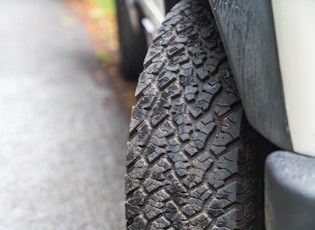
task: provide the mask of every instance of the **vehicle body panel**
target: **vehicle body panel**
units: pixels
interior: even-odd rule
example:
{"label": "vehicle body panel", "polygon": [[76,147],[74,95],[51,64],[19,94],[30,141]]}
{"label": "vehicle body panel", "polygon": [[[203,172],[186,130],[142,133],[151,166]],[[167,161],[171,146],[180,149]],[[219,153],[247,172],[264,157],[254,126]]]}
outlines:
{"label": "vehicle body panel", "polygon": [[271,3],[269,0],[262,1],[258,0],[247,1],[243,0],[236,0],[232,1],[224,0],[209,0],[214,15],[231,65],[246,115],[251,125],[267,139],[283,149],[292,150],[291,140],[287,123],[286,113],[278,58]]}
{"label": "vehicle body panel", "polygon": [[155,28],[159,28],[163,21],[165,16],[165,9],[164,0],[137,0],[138,4],[140,4],[141,8],[142,9],[145,16],[147,18],[153,23]]}
{"label": "vehicle body panel", "polygon": [[314,63],[315,59],[315,48],[314,44],[315,38],[315,2],[312,0],[272,0],[279,54],[281,72],[288,120],[292,141],[294,151],[300,153],[315,156],[315,75]]}

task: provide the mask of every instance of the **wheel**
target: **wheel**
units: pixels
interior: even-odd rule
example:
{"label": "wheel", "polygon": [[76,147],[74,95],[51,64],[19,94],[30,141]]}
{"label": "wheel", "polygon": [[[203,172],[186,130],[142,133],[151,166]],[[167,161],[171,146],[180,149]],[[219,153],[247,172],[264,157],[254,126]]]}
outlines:
{"label": "wheel", "polygon": [[264,152],[268,152],[269,144],[252,129],[246,120],[233,78],[208,2],[203,0],[186,0],[176,5],[167,16],[161,28],[154,38],[154,42],[150,47],[144,61],[144,69],[139,78],[136,94],[136,102],[132,112],[128,146],[126,184],[126,208],[127,228],[131,230],[138,229],[213,229],[219,230],[236,229],[263,229],[263,190],[262,185]]}
{"label": "wheel", "polygon": [[134,28],[131,23],[128,10],[127,9],[126,0],[116,0],[117,17],[119,38],[119,42],[120,46],[119,51],[119,62],[120,68],[123,74],[129,79],[136,79],[139,75],[143,68],[143,65],[142,65],[145,54],[147,50],[147,46],[146,39],[143,27],[142,27],[140,21],[137,29]]}

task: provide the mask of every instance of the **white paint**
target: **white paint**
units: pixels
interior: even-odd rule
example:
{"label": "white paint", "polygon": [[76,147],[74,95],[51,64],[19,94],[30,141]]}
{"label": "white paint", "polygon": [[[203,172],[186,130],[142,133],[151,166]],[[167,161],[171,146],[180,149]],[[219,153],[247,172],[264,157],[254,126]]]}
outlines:
{"label": "white paint", "polygon": [[164,20],[165,16],[165,10],[164,1],[162,0],[140,0],[139,3],[140,3],[142,8],[144,11],[145,16],[149,18],[153,23],[154,24],[156,29],[158,29]]}
{"label": "white paint", "polygon": [[315,156],[315,0],[272,0],[273,10],[281,71],[284,90],[284,94],[288,120],[294,151],[303,154]]}

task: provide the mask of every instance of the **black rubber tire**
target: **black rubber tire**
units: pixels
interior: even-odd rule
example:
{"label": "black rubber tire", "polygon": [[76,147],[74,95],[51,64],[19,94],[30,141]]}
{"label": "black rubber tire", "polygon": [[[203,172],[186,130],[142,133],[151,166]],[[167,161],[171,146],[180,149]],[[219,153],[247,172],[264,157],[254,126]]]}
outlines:
{"label": "black rubber tire", "polygon": [[120,44],[119,49],[119,61],[120,69],[127,79],[137,79],[140,73],[143,69],[143,60],[147,50],[147,44],[144,29],[139,21],[139,27],[136,31],[132,26],[127,9],[126,0],[116,0],[116,9],[118,26],[119,44]]}
{"label": "black rubber tire", "polygon": [[127,228],[131,230],[148,229],[212,229],[220,230],[235,229],[263,229],[263,172],[264,152],[268,152],[268,143],[255,132],[246,121],[238,94],[213,17],[207,0],[187,0],[179,3],[171,10],[149,49],[144,62],[144,70],[140,76],[136,92],[136,103],[133,108],[130,129],[130,139],[128,143],[126,184],[126,208]]}

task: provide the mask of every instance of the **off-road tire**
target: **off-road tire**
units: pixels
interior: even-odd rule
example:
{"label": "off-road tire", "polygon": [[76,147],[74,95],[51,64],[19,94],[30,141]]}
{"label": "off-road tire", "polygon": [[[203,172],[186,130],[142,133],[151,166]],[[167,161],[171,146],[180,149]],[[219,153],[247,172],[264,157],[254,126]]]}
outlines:
{"label": "off-road tire", "polygon": [[128,143],[126,185],[126,208],[127,228],[131,230],[150,229],[214,229],[218,230],[239,229],[263,229],[263,210],[262,179],[265,142],[247,123],[233,78],[208,2],[204,0],[186,0],[176,5],[167,16],[161,28],[154,38],[154,43],[150,47],[144,62],[144,69],[140,76],[136,92],[136,102],[133,108],[130,129],[130,139]]}
{"label": "off-road tire", "polygon": [[137,30],[132,26],[126,4],[126,0],[116,0],[117,18],[118,25],[119,45],[120,43],[119,50],[119,62],[120,68],[122,72],[127,79],[136,79],[139,75],[139,74],[143,69],[143,60],[147,50],[147,44],[144,30],[140,22]]}

